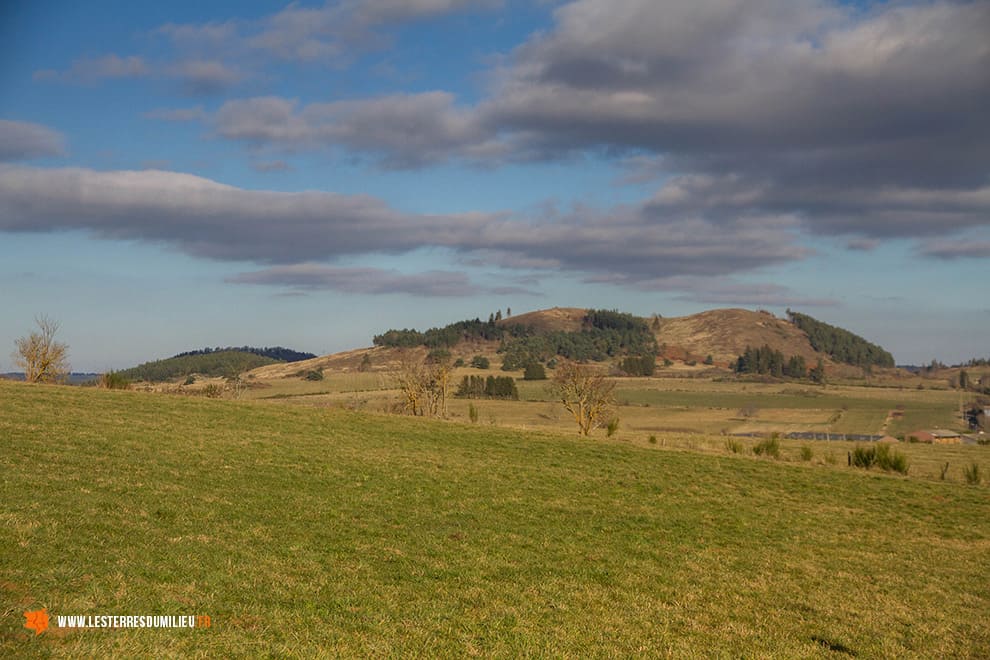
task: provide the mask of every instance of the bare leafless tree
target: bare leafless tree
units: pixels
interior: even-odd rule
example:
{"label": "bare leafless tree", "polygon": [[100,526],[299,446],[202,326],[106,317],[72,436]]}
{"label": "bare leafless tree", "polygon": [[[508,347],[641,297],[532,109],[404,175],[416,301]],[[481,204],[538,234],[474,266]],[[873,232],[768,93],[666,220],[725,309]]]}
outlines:
{"label": "bare leafless tree", "polygon": [[599,372],[589,367],[570,362],[563,362],[557,366],[553,379],[549,387],[551,394],[571,413],[579,427],[579,432],[586,437],[594,429],[605,425],[611,414],[614,403],[613,394],[615,383]]}
{"label": "bare leafless tree", "polygon": [[394,379],[403,396],[404,409],[415,416],[447,417],[447,403],[450,393],[452,371],[447,360],[436,359],[424,361],[413,353],[407,353],[400,359],[398,368],[394,373]]}
{"label": "bare leafless tree", "polygon": [[12,356],[16,365],[24,371],[26,382],[62,382],[67,378],[70,368],[68,361],[68,346],[64,343],[57,341],[55,337],[59,328],[59,322],[43,315],[35,318],[38,329],[25,336],[15,340],[16,349]]}
{"label": "bare leafless tree", "polygon": [[402,355],[393,376],[398,387],[402,393],[404,410],[415,416],[425,414],[425,364],[414,354],[408,353]]}

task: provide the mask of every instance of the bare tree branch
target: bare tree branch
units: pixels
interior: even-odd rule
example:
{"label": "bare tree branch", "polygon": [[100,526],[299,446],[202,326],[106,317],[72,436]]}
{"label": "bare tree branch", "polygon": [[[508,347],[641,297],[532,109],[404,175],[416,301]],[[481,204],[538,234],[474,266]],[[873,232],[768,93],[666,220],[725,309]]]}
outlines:
{"label": "bare tree branch", "polygon": [[64,343],[57,341],[55,337],[59,328],[59,323],[47,316],[43,315],[35,319],[38,330],[15,340],[16,349],[12,356],[16,365],[23,370],[26,382],[62,382],[67,378],[70,368],[68,361],[68,346]]}

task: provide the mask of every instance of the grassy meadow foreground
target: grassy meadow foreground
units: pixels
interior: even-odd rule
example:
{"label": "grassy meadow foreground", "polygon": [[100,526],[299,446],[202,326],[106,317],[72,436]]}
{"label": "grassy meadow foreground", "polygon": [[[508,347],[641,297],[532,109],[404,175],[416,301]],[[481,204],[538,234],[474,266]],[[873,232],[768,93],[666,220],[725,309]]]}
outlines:
{"label": "grassy meadow foreground", "polygon": [[[915,464],[940,464],[946,451],[959,453],[959,461],[985,461],[986,448],[906,445],[913,468],[905,478],[790,457],[778,462],[727,453],[715,437],[705,452],[678,451],[629,437],[582,439],[554,428],[533,431],[376,415],[330,408],[0,383],[0,656],[57,656],[199,654],[214,656],[315,655],[671,655],[828,656],[835,651],[885,657],[986,657],[990,649],[990,489],[916,474]],[[24,628],[23,611],[42,608],[56,614],[208,614],[213,627],[193,630],[64,630],[53,627],[39,637]]]}

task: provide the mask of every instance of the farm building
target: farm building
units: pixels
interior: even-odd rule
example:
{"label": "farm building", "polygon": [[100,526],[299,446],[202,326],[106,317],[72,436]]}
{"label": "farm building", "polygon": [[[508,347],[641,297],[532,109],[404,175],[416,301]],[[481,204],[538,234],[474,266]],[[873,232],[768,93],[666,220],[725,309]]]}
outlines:
{"label": "farm building", "polygon": [[922,443],[937,444],[956,444],[961,443],[961,437],[958,432],[942,429],[933,429],[931,430],[920,430],[907,434],[907,439]]}

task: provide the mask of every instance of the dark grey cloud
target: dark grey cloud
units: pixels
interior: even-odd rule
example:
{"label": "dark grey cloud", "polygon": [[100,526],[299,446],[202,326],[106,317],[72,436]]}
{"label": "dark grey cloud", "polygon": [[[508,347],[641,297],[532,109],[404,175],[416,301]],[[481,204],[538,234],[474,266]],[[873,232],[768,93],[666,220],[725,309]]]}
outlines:
{"label": "dark grey cloud", "polygon": [[47,127],[29,122],[0,119],[0,162],[31,159],[48,156],[57,156],[64,155],[66,149],[64,137],[59,133]]}
{"label": "dark grey cloud", "polygon": [[880,244],[880,240],[869,238],[854,238],[847,241],[846,248],[851,250],[867,252],[875,250]]}
{"label": "dark grey cloud", "polygon": [[990,241],[986,240],[972,239],[936,240],[923,243],[920,248],[921,254],[947,260],[970,258],[990,258]]}
{"label": "dark grey cloud", "polygon": [[803,306],[837,306],[840,302],[831,298],[814,297],[803,295],[787,287],[775,283],[743,282],[722,276],[714,277],[703,275],[676,275],[637,279],[632,279],[622,274],[599,274],[585,278],[588,283],[602,283],[628,286],[645,291],[676,292],[679,300],[709,304],[753,306]]}
{"label": "dark grey cloud", "polygon": [[329,290],[359,294],[401,294],[422,297],[462,297],[489,294],[529,294],[528,290],[518,287],[502,287],[495,289],[480,286],[473,283],[466,273],[437,270],[410,274],[370,267],[340,267],[321,264],[304,263],[284,266],[276,266],[264,270],[239,274],[227,279],[232,283],[286,287],[300,291]]}
{"label": "dark grey cloud", "polygon": [[451,215],[419,215],[400,212],[374,197],[316,192],[281,192],[245,190],[186,174],[153,170],[105,172],[74,168],[52,169],[6,166],[0,169],[0,231],[19,232],[86,230],[101,238],[139,240],[167,245],[199,257],[283,265],[331,261],[342,256],[404,253],[424,247],[443,248],[464,259],[487,265],[608,275],[628,284],[675,275],[721,276],[803,258],[808,251],[795,243],[794,220],[785,216],[747,216],[745,220],[714,223],[701,218],[657,214],[648,205],[631,205],[603,211],[585,207],[537,219],[514,218],[506,214],[470,213]]}
{"label": "dark grey cloud", "polygon": [[[305,105],[278,96],[230,101],[211,120],[220,137],[283,149],[330,148],[371,156],[390,169],[420,167],[452,159],[484,165],[565,158],[580,152],[619,157],[630,167],[623,183],[657,181],[661,188],[644,210],[678,221],[692,217],[715,226],[757,218],[790,216],[806,231],[861,240],[947,235],[990,225],[990,124],[985,118],[990,102],[990,3],[946,0],[881,4],[866,9],[822,0],[577,0],[556,8],[552,29],[534,35],[493,72],[489,96],[473,107],[459,105],[453,96],[442,91]],[[296,46],[307,43],[300,31],[320,32],[321,21],[343,8],[352,21],[362,24],[466,7],[468,2],[356,3],[309,9],[291,6],[276,21]]]}
{"label": "dark grey cloud", "polygon": [[578,0],[556,10],[554,28],[522,45],[498,73],[492,96],[477,108],[485,123],[511,135],[516,152],[547,159],[589,149],[631,155],[628,182],[675,177],[660,193],[667,206],[717,219],[742,213],[795,214],[814,232],[875,237],[929,236],[988,224],[987,192],[990,188],[990,123],[984,119],[990,103],[990,2],[941,2],[879,4],[867,10],[814,0],[694,0],[681,2]]}
{"label": "dark grey cloud", "polygon": [[397,168],[417,167],[456,156],[474,159],[490,158],[502,147],[486,137],[485,132],[472,113],[455,106],[453,95],[441,91],[416,94],[388,96],[365,100],[317,103],[301,106],[296,101],[277,97],[260,97],[226,102],[215,114],[213,125],[218,135],[229,139],[292,150],[338,147],[354,152],[372,154],[388,167]]}

